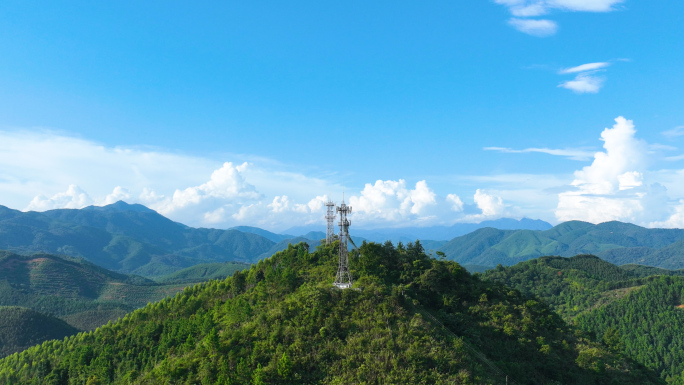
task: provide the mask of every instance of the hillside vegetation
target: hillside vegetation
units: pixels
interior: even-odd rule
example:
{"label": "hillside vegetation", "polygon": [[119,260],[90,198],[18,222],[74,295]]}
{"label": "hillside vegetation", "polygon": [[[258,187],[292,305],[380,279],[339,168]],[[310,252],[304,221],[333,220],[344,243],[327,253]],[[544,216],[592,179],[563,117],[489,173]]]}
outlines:
{"label": "hillside vegetation", "polygon": [[[571,258],[555,257],[545,257],[520,263],[510,267],[498,267],[483,274],[483,279],[511,286],[526,295],[540,298],[566,319],[574,324],[614,351],[620,351],[656,372],[670,383],[684,384],[684,304],[684,277],[680,277],[681,271],[665,271],[661,269],[632,265],[618,267],[591,255],[580,255]],[[664,273],[669,275],[653,275]]]}
{"label": "hillside vegetation", "polygon": [[684,269],[684,261],[681,257],[684,253],[684,229],[648,229],[631,224],[613,221],[596,225],[579,221],[568,221],[545,231],[525,230],[500,230],[493,228],[484,228],[453,239],[438,249],[452,259],[462,264],[492,266],[501,265],[512,265],[522,261],[550,255],[569,257],[580,254],[594,254],[609,262],[616,264],[639,264],[671,269]]}
{"label": "hillside vegetation", "polygon": [[247,269],[251,266],[247,263],[235,262],[226,262],[224,263],[213,263],[196,265],[170,274],[156,279],[155,281],[163,284],[186,283],[194,283],[217,279],[224,279],[232,275],[237,271]]}
{"label": "hillside vegetation", "polygon": [[25,308],[0,306],[0,357],[4,357],[10,354],[21,351],[33,345],[39,344],[46,340],[59,339],[76,334],[80,331],[65,322],[65,321]]}
{"label": "hillside vegetation", "polygon": [[656,375],[625,358],[581,337],[547,306],[500,285],[478,280],[455,262],[428,258],[419,243],[403,246],[363,244],[359,254],[352,258],[352,272],[357,279],[353,289],[339,290],[331,285],[337,265],[337,242],[331,247],[323,246],[310,253],[306,244],[291,247],[228,279],[194,286],[174,296],[136,311],[117,322],[61,341],[52,341],[0,360],[0,383],[39,384],[146,384],[150,383],[245,384],[387,384],[502,384],[508,374],[510,383],[533,384],[563,383],[584,384],[640,384],[663,383]]}
{"label": "hillside vegetation", "polygon": [[524,295],[541,299],[552,307],[559,314],[568,321],[580,313],[598,306],[626,293],[626,289],[640,286],[647,280],[626,269],[621,268],[592,255],[579,255],[571,258],[557,257],[543,257],[527,261],[508,267],[499,266],[482,274],[483,279],[499,283],[518,290]]}
{"label": "hillside vegetation", "polygon": [[48,254],[20,255],[0,250],[0,306],[20,306],[63,319],[79,330],[89,330],[102,325],[127,313],[144,306],[148,303],[174,294],[185,287],[188,283],[160,284],[144,278],[121,274],[109,271],[82,260],[66,258]]}

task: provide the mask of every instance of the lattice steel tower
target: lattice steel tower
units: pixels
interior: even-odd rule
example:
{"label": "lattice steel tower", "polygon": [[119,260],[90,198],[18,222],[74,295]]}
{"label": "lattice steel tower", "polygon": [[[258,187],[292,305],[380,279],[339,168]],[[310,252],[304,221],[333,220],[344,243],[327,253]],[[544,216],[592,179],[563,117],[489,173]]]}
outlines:
{"label": "lattice steel tower", "polygon": [[345,289],[351,287],[353,282],[349,269],[349,261],[347,245],[348,233],[348,229],[351,223],[346,216],[352,212],[352,207],[345,205],[344,198],[340,206],[336,207],[336,212],[340,214],[340,220],[338,224],[340,228],[339,237],[339,266],[334,285],[341,289]]}
{"label": "lattice steel tower", "polygon": [[334,237],[334,230],[335,208],[335,203],[329,198],[326,204],[327,212],[325,218],[327,221],[326,245],[332,244]]}

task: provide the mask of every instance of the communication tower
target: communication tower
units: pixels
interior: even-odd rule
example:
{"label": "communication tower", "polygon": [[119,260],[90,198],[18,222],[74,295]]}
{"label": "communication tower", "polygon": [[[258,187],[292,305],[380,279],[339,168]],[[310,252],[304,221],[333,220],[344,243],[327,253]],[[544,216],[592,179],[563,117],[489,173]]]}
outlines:
{"label": "communication tower", "polygon": [[333,285],[341,289],[345,289],[351,287],[353,282],[349,269],[349,262],[347,244],[347,240],[349,236],[348,229],[351,223],[346,216],[352,212],[352,207],[345,205],[344,198],[340,206],[336,207],[336,212],[340,214],[340,220],[338,224],[340,228],[339,237],[339,266],[335,281]]}
{"label": "communication tower", "polygon": [[327,221],[326,245],[332,244],[334,237],[334,230],[335,208],[335,203],[329,198],[326,204],[327,212],[325,218]]}

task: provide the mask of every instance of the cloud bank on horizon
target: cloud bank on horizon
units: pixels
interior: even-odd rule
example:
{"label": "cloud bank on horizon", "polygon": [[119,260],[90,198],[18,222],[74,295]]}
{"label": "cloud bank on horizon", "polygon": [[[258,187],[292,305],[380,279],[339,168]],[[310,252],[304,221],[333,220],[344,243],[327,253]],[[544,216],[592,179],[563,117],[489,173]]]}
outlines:
{"label": "cloud bank on horizon", "polygon": [[[146,205],[174,220],[193,226],[220,227],[250,225],[282,230],[294,225],[321,223],[328,191],[340,196],[343,186],[333,180],[268,167],[267,162],[218,162],[211,159],[152,149],[128,148],[108,148],[86,140],[48,132],[2,131],[0,135],[0,192],[11,208],[40,211],[59,208],[80,208],[90,205],[105,205],[119,200]],[[663,155],[663,151],[673,151],[674,147],[650,144],[638,138],[634,122],[619,116],[614,125],[600,133],[604,150],[531,148],[520,150],[498,147],[484,149],[523,155],[534,152],[592,163],[568,175],[544,176],[526,175],[465,176],[482,185],[468,196],[447,192],[439,195],[424,179],[411,184],[405,180],[380,180],[365,184],[359,191],[347,190],[347,200],[354,208],[355,221],[365,227],[449,225],[458,222],[475,222],[503,217],[537,217],[552,221],[582,220],[595,223],[617,220],[653,227],[684,227],[684,170],[653,167],[672,158]],[[662,133],[667,137],[680,136],[681,126]]]}

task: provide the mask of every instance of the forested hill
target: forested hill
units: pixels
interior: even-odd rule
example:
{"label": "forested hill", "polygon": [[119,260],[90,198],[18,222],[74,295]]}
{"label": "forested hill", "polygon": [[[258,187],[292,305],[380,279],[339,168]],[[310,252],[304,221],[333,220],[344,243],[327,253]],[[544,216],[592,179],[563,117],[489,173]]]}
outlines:
{"label": "forested hill", "polygon": [[[182,290],[191,281],[195,283],[204,280],[195,272],[189,271],[181,277],[167,277],[167,283],[163,284],[139,277],[115,273],[81,260],[46,254],[37,254],[28,256],[0,251],[0,306],[5,306],[2,317],[5,321],[0,331],[0,340],[9,341],[0,350],[0,356],[10,352],[18,351],[49,338],[61,338],[81,330],[91,330],[136,309]],[[242,269],[249,266],[242,264],[218,264],[216,273],[232,274],[231,268]],[[43,321],[47,329],[40,331],[35,329]],[[68,328],[62,327],[63,321],[69,323]],[[35,311],[19,310],[18,306]],[[57,323],[52,316],[62,319]]]}
{"label": "forested hill", "polygon": [[0,306],[0,357],[4,357],[8,355],[25,349],[31,346],[53,339],[62,339],[65,337],[77,334],[79,330],[68,324],[64,321],[54,317],[43,314],[27,308],[17,307],[10,307]]}
{"label": "forested hill", "polygon": [[580,255],[569,258],[559,257],[544,257],[526,261],[510,267],[499,266],[482,274],[483,279],[499,283],[518,290],[524,295],[542,299],[566,320],[570,320],[580,313],[599,306],[604,303],[626,293],[629,288],[639,286],[648,280],[631,270],[619,267],[592,255]]}
{"label": "forested hill", "polygon": [[595,343],[582,339],[543,303],[527,298],[504,286],[482,281],[452,261],[431,259],[418,243],[399,247],[369,243],[361,246],[360,254],[352,257],[352,272],[356,279],[353,289],[339,290],[331,285],[337,265],[337,242],[331,247],[323,246],[310,253],[306,244],[295,245],[225,280],[190,287],[175,297],[151,304],[110,325],[60,341],[52,341],[0,360],[0,383],[25,384],[145,384],[149,383],[294,384],[415,384],[503,384],[508,374],[510,383],[529,384],[567,383],[578,384],[640,384],[663,383],[655,374]]}
{"label": "forested hill", "polygon": [[[629,265],[619,267],[590,255],[581,255],[570,258],[556,257],[544,257],[520,263],[510,267],[498,267],[482,274],[484,280],[509,285],[526,295],[539,297],[565,318],[613,350],[622,352],[653,370],[673,384],[684,384],[684,278],[681,271],[669,271],[641,266]],[[654,273],[668,275],[650,275]]]}
{"label": "forested hill", "polygon": [[438,249],[452,259],[462,264],[471,265],[495,266],[499,264],[505,265],[513,265],[519,262],[550,255],[569,257],[580,254],[594,254],[609,262],[621,265],[631,263],[673,269],[684,269],[684,229],[649,229],[631,224],[614,221],[596,225],[579,221],[568,221],[544,231],[526,230],[500,230],[493,228],[484,228],[453,239]]}
{"label": "forested hill", "polygon": [[93,206],[82,209],[62,209],[43,212],[21,212],[0,206],[0,248],[23,254],[30,254],[41,252],[81,257],[110,270],[150,277],[159,277],[201,263],[233,261],[256,262],[261,254],[270,249],[276,243],[260,235],[236,230],[196,229],[172,221],[141,205],[129,205],[121,201],[104,207]]}

